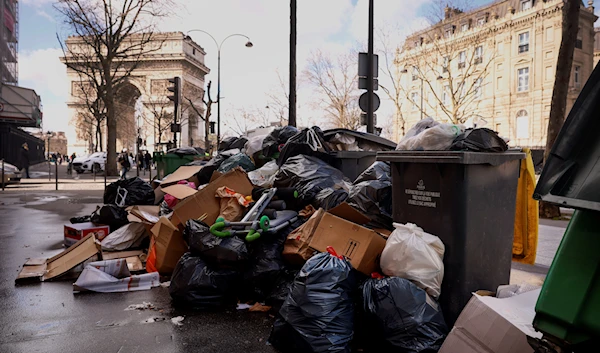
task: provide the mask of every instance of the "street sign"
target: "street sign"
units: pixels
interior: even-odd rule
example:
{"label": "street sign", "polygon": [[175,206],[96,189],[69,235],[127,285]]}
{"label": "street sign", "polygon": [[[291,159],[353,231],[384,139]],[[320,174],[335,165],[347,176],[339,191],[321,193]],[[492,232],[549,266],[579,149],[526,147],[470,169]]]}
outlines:
{"label": "street sign", "polygon": [[[367,64],[368,60],[368,54],[363,52],[359,52],[358,71],[358,76],[361,77],[366,77],[368,74]],[[373,77],[376,78],[378,77],[378,55],[374,54],[373,57]]]}
{"label": "street sign", "polygon": [[[361,89],[368,89],[367,86],[367,78],[365,77],[359,77],[358,80],[358,88]],[[378,90],[378,79],[374,78],[373,81],[373,89],[374,91]]]}
{"label": "street sign", "polygon": [[[366,92],[360,96],[359,101],[359,107],[360,107],[362,111],[366,112],[368,108],[367,105],[368,93]],[[375,111],[380,107],[380,100],[377,94],[373,93],[373,101],[372,99],[373,105],[372,110]]]}
{"label": "street sign", "polygon": [[171,126],[171,132],[181,132],[181,125],[177,123],[172,123]]}
{"label": "street sign", "polygon": [[[361,125],[367,125],[367,114],[363,112],[361,112],[361,116],[360,117]],[[377,125],[377,114],[373,114],[373,125]]]}

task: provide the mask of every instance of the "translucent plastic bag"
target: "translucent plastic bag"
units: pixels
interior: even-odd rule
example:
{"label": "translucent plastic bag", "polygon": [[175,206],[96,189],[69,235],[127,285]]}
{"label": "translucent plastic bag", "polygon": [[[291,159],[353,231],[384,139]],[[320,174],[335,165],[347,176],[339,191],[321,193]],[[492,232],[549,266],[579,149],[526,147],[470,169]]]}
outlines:
{"label": "translucent plastic bag", "polygon": [[436,236],[425,232],[421,228],[414,224],[409,223],[405,224],[393,223],[395,229],[388,239],[381,256],[380,263],[382,270],[386,275],[404,278],[412,281],[419,287],[426,290],[428,294],[435,298],[439,298],[444,272],[443,258],[445,249],[443,242]]}
{"label": "translucent plastic bag", "polygon": [[453,143],[454,139],[465,131],[464,125],[448,124],[438,124],[419,133],[411,137],[404,137],[399,143],[396,150],[427,150],[438,151],[449,150]]}
{"label": "translucent plastic bag", "polygon": [[279,170],[279,166],[277,164],[274,160],[267,163],[260,168],[255,170],[248,173],[248,177],[253,185],[260,187],[267,188],[271,188],[275,180],[275,176]]}

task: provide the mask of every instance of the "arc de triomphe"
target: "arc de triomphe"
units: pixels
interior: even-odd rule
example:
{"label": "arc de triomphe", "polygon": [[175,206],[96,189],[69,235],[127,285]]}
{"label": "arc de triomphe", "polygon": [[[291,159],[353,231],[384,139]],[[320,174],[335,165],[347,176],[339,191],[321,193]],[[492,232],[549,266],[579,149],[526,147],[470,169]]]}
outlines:
{"label": "arc de triomphe", "polygon": [[[172,141],[173,135],[170,131],[174,104],[166,97],[171,94],[167,89],[170,84],[167,80],[178,75],[182,80],[183,95],[181,113],[181,134],[177,136],[181,146],[204,146],[204,124],[197,112],[204,114],[202,102],[205,82],[203,77],[211,71],[204,65],[205,50],[182,32],[170,32],[158,33],[153,36],[154,45],[161,46],[149,53],[143,54],[138,65],[118,90],[116,96],[118,124],[117,143],[117,152],[126,147],[130,151],[135,151],[138,132],[144,142],[142,147],[151,152],[162,147],[167,142]],[[82,122],[82,113],[89,112],[81,93],[82,79],[74,69],[67,68],[68,79],[70,84],[68,105],[70,114],[69,154],[75,152],[79,155],[91,153],[96,149],[97,136],[87,124]],[[65,41],[68,48],[83,44],[80,37],[70,37]],[[104,126],[103,130],[101,146],[106,147],[106,131]],[[66,58],[62,58],[63,62],[69,60],[68,53]]]}

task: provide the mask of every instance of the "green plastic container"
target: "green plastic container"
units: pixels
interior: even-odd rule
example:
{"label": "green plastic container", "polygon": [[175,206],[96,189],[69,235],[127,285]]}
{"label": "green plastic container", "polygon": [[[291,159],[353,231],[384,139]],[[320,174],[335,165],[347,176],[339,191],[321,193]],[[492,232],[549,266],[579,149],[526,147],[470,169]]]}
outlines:
{"label": "green plastic container", "polygon": [[156,164],[157,176],[158,179],[161,179],[177,170],[181,166],[201,158],[201,155],[184,155],[180,156],[175,154],[160,152],[153,152],[153,159]]}
{"label": "green plastic container", "polygon": [[540,331],[565,341],[572,345],[581,343],[600,336],[600,212],[587,210],[575,211],[548,273],[536,306],[536,315],[533,326]]}

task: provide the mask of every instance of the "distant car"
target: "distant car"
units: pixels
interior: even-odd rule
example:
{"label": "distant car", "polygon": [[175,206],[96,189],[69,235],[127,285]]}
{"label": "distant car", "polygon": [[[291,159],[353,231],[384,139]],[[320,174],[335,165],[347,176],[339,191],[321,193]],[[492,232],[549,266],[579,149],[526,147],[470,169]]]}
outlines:
{"label": "distant car", "polygon": [[[5,185],[15,184],[19,184],[21,180],[22,175],[19,169],[15,166],[11,164],[5,162],[4,165],[4,180],[0,181],[0,185],[4,184]],[[2,171],[2,165],[0,161],[0,174]],[[1,173],[0,175],[0,179],[1,179]]]}
{"label": "distant car", "polygon": [[103,171],[106,163],[107,156],[107,152],[96,152],[84,157],[78,157],[73,160],[73,169],[78,173],[83,173],[87,171],[94,172],[98,173]]}

